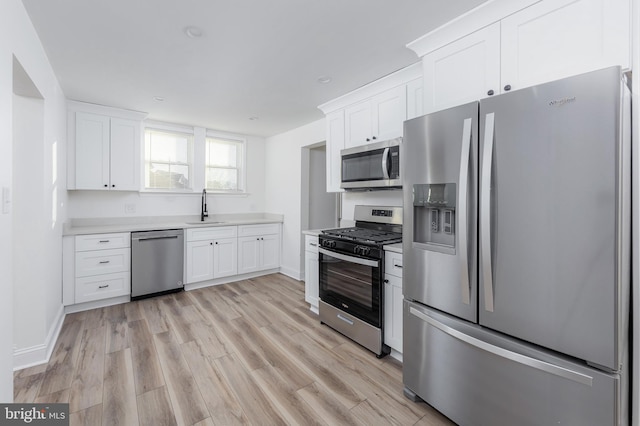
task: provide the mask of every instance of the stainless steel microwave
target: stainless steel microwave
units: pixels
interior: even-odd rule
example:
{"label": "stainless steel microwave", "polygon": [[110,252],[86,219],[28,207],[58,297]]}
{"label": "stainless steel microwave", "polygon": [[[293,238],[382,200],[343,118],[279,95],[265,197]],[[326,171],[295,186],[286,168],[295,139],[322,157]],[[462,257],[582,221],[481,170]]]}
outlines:
{"label": "stainless steel microwave", "polygon": [[400,145],[403,138],[398,138],[389,140],[341,150],[341,188],[348,190],[365,190],[401,188],[400,169]]}

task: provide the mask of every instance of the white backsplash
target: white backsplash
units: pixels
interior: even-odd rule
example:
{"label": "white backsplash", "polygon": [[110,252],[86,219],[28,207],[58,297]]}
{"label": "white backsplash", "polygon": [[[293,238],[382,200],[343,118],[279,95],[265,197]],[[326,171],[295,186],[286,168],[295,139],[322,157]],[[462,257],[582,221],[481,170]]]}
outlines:
{"label": "white backsplash", "polygon": [[342,204],[341,227],[353,226],[354,222],[354,209],[356,205],[390,206],[401,207],[403,203],[402,194],[402,190],[382,190],[380,191],[364,191],[346,192],[342,194]]}

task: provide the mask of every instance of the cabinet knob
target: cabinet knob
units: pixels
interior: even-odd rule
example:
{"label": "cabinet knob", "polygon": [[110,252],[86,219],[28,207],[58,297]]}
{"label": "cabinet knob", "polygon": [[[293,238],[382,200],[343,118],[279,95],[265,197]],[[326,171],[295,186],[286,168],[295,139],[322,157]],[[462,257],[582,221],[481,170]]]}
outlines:
{"label": "cabinet knob", "polygon": [[373,135],[372,140],[376,140],[376,137],[374,136]]}
{"label": "cabinet knob", "polygon": [[489,90],[487,93],[488,96],[490,96],[494,95],[494,90]]}
{"label": "cabinet knob", "polygon": [[369,141],[371,140],[368,138],[366,138],[367,143]]}
{"label": "cabinet knob", "polygon": [[106,184],[104,184],[104,187],[106,188],[109,186]]}
{"label": "cabinet knob", "polygon": [[218,245],[218,242],[215,242],[216,245]]}
{"label": "cabinet knob", "polygon": [[389,283],[389,280],[388,279],[384,279],[384,283]]}
{"label": "cabinet knob", "polygon": [[505,85],[504,88],[505,91],[510,91],[511,89],[511,85]]}
{"label": "cabinet knob", "polygon": [[210,242],[210,245],[213,245],[213,242]]}
{"label": "cabinet knob", "polygon": [[115,187],[115,184],[112,184],[112,187]]}

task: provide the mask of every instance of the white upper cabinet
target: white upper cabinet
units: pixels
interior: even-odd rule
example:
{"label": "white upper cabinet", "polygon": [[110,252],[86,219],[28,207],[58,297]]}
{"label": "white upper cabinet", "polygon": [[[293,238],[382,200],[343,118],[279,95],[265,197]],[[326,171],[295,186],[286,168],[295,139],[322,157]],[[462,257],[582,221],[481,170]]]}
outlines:
{"label": "white upper cabinet", "polygon": [[381,141],[402,136],[404,121],[407,115],[406,94],[406,86],[403,85],[380,93],[367,100],[344,109],[345,119],[345,147],[348,148],[363,145],[377,141]]}
{"label": "white upper cabinet", "polygon": [[407,84],[407,120],[423,115],[424,107],[424,100],[423,79],[419,78],[412,81]]}
{"label": "white upper cabinet", "polygon": [[503,84],[509,84],[514,89],[528,86],[614,65],[620,65],[624,68],[630,68],[630,1],[623,0],[545,0],[508,17],[501,21],[502,40],[501,45],[501,73]]}
{"label": "white upper cabinet", "polygon": [[111,134],[110,141],[110,179],[111,189],[138,191],[140,188],[141,138],[141,123],[137,121],[117,118],[111,118],[110,127]]}
{"label": "white upper cabinet", "polygon": [[326,115],[327,138],[326,153],[326,168],[327,192],[337,192],[344,191],[340,188],[341,182],[341,159],[340,152],[345,146],[345,125],[344,110],[339,110]]}
{"label": "white upper cabinet", "polygon": [[441,48],[423,57],[424,89],[424,112],[427,113],[462,104],[500,92],[500,24],[496,23],[473,33]]}
{"label": "white upper cabinet", "polygon": [[341,161],[340,150],[403,136],[404,121],[422,114],[422,65],[417,63],[389,75],[318,107],[326,114],[327,158],[326,166],[327,174],[327,192],[341,192]]}
{"label": "white upper cabinet", "polygon": [[69,142],[68,147],[68,169],[67,178],[68,189],[139,191],[140,187],[140,177],[142,121],[146,114],[129,111],[118,110],[114,108],[70,102],[68,125]]}
{"label": "white upper cabinet", "polygon": [[109,178],[110,124],[110,118],[105,116],[79,112],[76,115],[76,139],[75,150],[76,154],[75,169],[76,174],[75,189],[108,189]]}
{"label": "white upper cabinet", "polygon": [[[543,0],[515,12],[509,9],[518,6],[499,2],[487,3],[487,11],[477,10],[478,20],[498,17],[498,3],[504,8],[504,17],[470,34],[456,37],[448,26],[441,30],[454,40],[423,55],[424,93],[424,112],[428,113],[496,94],[530,86],[613,65],[630,66],[630,0]],[[442,35],[435,32],[413,43],[417,49],[442,42]]]}

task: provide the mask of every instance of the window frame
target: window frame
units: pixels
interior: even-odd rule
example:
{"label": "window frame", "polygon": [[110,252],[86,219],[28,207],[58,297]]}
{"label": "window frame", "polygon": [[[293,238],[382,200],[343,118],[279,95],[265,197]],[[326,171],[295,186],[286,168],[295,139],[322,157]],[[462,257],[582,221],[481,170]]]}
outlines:
{"label": "window frame", "polygon": [[[246,181],[246,175],[247,163],[246,159],[247,151],[247,139],[243,137],[207,130],[204,139],[204,178],[203,187],[207,192],[219,194],[247,194]],[[210,166],[208,163],[209,159],[207,153],[210,139],[213,139],[233,144],[240,148],[241,152],[236,159],[239,164],[235,167],[215,166]],[[207,171],[210,169],[219,169],[238,170],[238,184],[236,190],[224,190],[209,188],[207,186]]]}
{"label": "window frame", "polygon": [[[195,191],[195,181],[196,167],[194,159],[195,155],[195,137],[193,128],[185,127],[164,125],[160,123],[145,123],[143,134],[143,140],[142,155],[143,161],[141,185],[141,192],[154,193],[177,193],[181,194],[192,193]],[[147,157],[147,132],[156,133],[162,133],[170,135],[178,135],[187,138],[187,163],[177,162],[153,161]],[[189,173],[188,186],[184,188],[175,188],[165,187],[161,188],[147,187],[147,166],[151,163],[160,163],[170,165],[187,166]]]}

